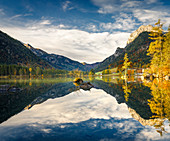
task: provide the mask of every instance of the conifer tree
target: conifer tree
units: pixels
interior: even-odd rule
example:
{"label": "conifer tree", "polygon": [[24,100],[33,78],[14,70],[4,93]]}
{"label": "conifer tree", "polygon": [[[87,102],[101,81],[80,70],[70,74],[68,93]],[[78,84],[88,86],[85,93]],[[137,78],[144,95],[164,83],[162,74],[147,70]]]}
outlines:
{"label": "conifer tree", "polygon": [[165,41],[163,45],[163,63],[162,61],[163,68],[162,66],[163,73],[164,75],[168,75],[169,72],[170,74],[170,24],[168,30],[168,31],[165,35]]}
{"label": "conifer tree", "polygon": [[122,68],[125,69],[125,79],[127,76],[127,69],[130,65],[130,64],[127,53],[125,53],[124,58],[124,62]]}
{"label": "conifer tree", "polygon": [[163,27],[163,24],[161,24],[160,18],[156,24],[155,22],[155,28],[154,26],[150,34],[148,35],[150,35],[150,39],[154,40],[150,43],[150,44],[147,55],[150,55],[152,57],[151,62],[151,67],[150,65],[152,73],[154,73],[158,75],[160,77],[164,76],[163,75],[162,69],[164,64],[163,65],[164,55],[164,51],[166,47],[167,49],[167,46],[164,46],[164,43],[165,35],[164,35],[162,27]]}

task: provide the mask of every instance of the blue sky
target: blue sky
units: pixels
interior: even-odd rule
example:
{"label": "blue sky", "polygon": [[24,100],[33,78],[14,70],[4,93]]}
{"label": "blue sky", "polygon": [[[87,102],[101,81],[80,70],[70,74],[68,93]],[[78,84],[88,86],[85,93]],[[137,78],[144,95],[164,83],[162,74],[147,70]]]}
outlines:
{"label": "blue sky", "polygon": [[160,18],[164,24],[164,29],[167,30],[167,28],[170,23],[170,2],[167,0],[100,0],[31,0],[0,0],[0,29],[15,38],[25,43],[28,43],[37,48],[40,48],[50,53],[54,53],[66,56],[79,61],[92,63],[97,61],[101,61],[107,57],[113,54],[118,46],[125,47],[129,35],[140,26],[143,25],[153,24]]}

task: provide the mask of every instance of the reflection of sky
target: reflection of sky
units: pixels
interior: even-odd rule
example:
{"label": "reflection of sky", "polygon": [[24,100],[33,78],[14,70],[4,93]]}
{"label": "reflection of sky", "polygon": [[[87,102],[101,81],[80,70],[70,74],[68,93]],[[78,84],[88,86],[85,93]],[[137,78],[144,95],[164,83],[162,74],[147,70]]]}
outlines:
{"label": "reflection of sky", "polygon": [[[91,91],[82,91],[84,90],[77,91],[63,97],[49,100],[40,105],[33,106],[30,110],[26,110],[11,118],[5,122],[0,125],[0,133],[1,139],[8,140],[24,140],[29,138],[34,139],[42,139],[46,140],[50,139],[65,140],[105,140],[109,139],[118,140],[143,140],[147,139],[156,140],[168,140],[168,133],[161,138],[154,128],[148,126],[144,127],[137,121],[133,119],[129,113],[128,108],[125,104],[118,104],[115,98],[106,93],[102,90],[98,90],[93,88]],[[169,128],[166,130],[170,130]]]}

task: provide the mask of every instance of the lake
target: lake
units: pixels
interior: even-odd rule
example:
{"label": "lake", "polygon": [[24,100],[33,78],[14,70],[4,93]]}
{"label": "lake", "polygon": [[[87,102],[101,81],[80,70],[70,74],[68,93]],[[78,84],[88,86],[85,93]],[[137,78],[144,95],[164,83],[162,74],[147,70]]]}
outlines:
{"label": "lake", "polygon": [[[40,141],[52,140],[63,141],[116,141],[127,141],[160,140],[165,141],[170,139],[170,128],[169,124],[170,116],[170,92],[170,82],[163,80],[142,80],[139,78],[129,78],[125,81],[121,79],[110,76],[106,77],[97,77],[83,78],[84,81],[91,83],[94,87],[89,90],[82,89],[73,83],[74,78],[68,78],[38,79],[18,79],[0,80],[0,141],[29,141],[33,140]],[[8,88],[12,86],[15,86],[9,90]]]}

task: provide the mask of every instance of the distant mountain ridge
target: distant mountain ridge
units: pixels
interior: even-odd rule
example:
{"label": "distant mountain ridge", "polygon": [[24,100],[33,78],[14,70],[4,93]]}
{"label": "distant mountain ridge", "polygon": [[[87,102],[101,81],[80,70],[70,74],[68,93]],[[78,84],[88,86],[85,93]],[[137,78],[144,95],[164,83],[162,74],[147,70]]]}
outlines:
{"label": "distant mountain ridge", "polygon": [[0,60],[0,64],[18,64],[26,66],[30,65],[35,67],[39,66],[43,68],[51,68],[67,70],[71,71],[72,70],[78,69],[84,71],[88,71],[92,69],[94,69],[97,73],[97,71],[101,71],[108,68],[110,65],[111,69],[113,67],[120,67],[123,63],[123,59],[125,52],[129,55],[129,60],[132,62],[133,66],[138,67],[149,63],[151,57],[147,56],[147,50],[151,41],[149,38],[149,32],[147,31],[151,31],[152,27],[151,25],[145,26],[141,25],[136,31],[131,34],[127,42],[126,48],[122,48],[118,47],[114,54],[108,57],[101,62],[99,62],[91,64],[86,64],[85,62],[81,63],[77,61],[71,59],[62,55],[50,54],[46,52],[41,49],[38,49],[33,47],[29,44],[24,44],[19,41],[14,39],[1,31],[0,32],[0,54],[1,52]]}
{"label": "distant mountain ridge", "polygon": [[52,66],[57,69],[71,70],[69,71],[77,69],[84,71],[88,71],[93,68],[97,66],[99,63],[90,64],[82,63],[81,63],[77,61],[75,61],[67,57],[60,55],[53,54],[49,54],[46,52],[40,49],[37,49],[33,47],[29,44],[23,44],[28,48],[35,54],[41,58],[46,61]]}

